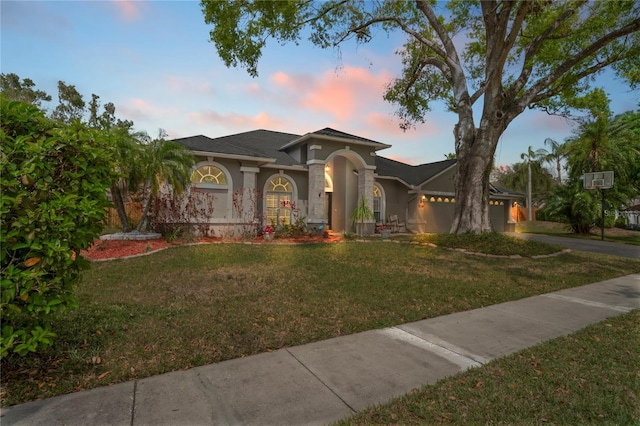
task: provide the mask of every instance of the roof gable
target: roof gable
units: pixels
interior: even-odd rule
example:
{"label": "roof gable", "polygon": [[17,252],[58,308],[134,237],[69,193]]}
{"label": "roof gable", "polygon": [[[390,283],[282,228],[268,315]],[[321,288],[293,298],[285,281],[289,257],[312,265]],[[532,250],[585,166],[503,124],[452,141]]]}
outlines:
{"label": "roof gable", "polygon": [[302,143],[311,139],[328,140],[333,140],[339,142],[371,146],[376,150],[384,149],[392,146],[385,144],[373,140],[353,135],[330,128],[329,127],[312,132],[299,137],[282,146],[281,149],[285,150],[294,146]]}
{"label": "roof gable", "polygon": [[182,144],[192,150],[196,151],[209,152],[213,154],[232,155],[263,158],[273,158],[277,164],[292,166],[300,164],[295,159],[279,148],[290,141],[299,137],[299,135],[265,130],[261,129],[232,135],[215,138],[211,138],[201,135],[190,137],[175,139],[174,141]]}
{"label": "roof gable", "polygon": [[413,166],[383,157],[377,155],[376,160],[376,171],[379,176],[399,177],[398,178],[410,185],[417,186],[421,185],[433,178],[454,165],[457,160],[453,159],[449,159],[437,162]]}

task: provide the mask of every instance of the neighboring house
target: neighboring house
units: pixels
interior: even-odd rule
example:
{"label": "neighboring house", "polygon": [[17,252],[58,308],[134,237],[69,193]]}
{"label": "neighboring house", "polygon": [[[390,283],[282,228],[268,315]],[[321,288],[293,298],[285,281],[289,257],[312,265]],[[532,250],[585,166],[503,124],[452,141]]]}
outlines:
{"label": "neighboring house", "polygon": [[640,227],[640,199],[634,199],[628,203],[628,206],[621,210],[616,212],[616,218],[622,216],[625,220],[625,225],[635,227]]}
{"label": "neighboring house", "polygon": [[[375,219],[366,225],[366,233],[373,233],[377,225],[388,223],[389,217],[397,217],[397,230],[411,232],[449,232],[452,221],[455,201],[454,178],[457,160],[449,160],[413,166],[376,155],[378,151],[390,148],[387,144],[326,128],[315,132],[299,135],[263,130],[257,130],[213,139],[202,135],[174,140],[192,150],[198,160],[191,179],[197,189],[215,194],[213,213],[206,219],[215,235],[224,235],[254,220],[259,226],[289,224],[297,218],[305,218],[308,230],[326,226],[335,231],[355,231],[349,219],[362,196],[375,215]],[[521,195],[491,187],[490,214],[495,231],[510,231],[515,229],[511,214],[513,201]]]}

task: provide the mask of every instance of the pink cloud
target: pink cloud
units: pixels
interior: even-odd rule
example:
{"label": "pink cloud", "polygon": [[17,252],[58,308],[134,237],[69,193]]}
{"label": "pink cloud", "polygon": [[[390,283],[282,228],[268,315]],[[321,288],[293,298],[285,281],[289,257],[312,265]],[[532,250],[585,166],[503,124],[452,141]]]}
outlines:
{"label": "pink cloud", "polygon": [[248,85],[247,85],[245,89],[247,93],[257,95],[261,93],[262,91],[260,85],[256,83],[252,83]]}
{"label": "pink cloud", "polygon": [[286,131],[291,131],[286,129],[290,127],[286,120],[282,120],[265,112],[261,112],[254,116],[244,115],[233,113],[223,114],[213,111],[197,112],[188,114],[189,120],[197,124],[206,126],[210,125],[217,126],[221,125],[233,132],[247,131],[249,129],[264,129]]}
{"label": "pink cloud", "polygon": [[327,113],[339,121],[352,120],[364,112],[384,103],[382,97],[385,85],[393,78],[390,73],[384,71],[376,74],[367,69],[354,67],[345,67],[340,73],[329,70],[316,77],[305,74],[291,75],[281,72],[275,73],[271,78],[271,82],[282,92],[286,95],[288,101],[302,108],[321,113]]}
{"label": "pink cloud", "polygon": [[123,105],[117,105],[117,109],[123,116],[133,120],[143,120],[151,118],[156,119],[169,119],[180,113],[179,108],[163,108],[153,104],[143,99],[135,98],[129,100]]}
{"label": "pink cloud", "polygon": [[385,155],[383,152],[379,155],[402,163],[413,165],[414,165],[415,161],[415,157],[408,157],[396,155]]}
{"label": "pink cloud", "polygon": [[428,138],[441,137],[451,128],[445,128],[432,121],[427,120],[426,124],[421,124],[417,125],[416,129],[410,129],[404,132],[399,126],[399,119],[389,113],[372,112],[363,117],[363,121],[366,126],[361,133],[368,134],[368,137],[375,139],[373,135],[381,135],[378,137],[392,137],[396,139],[412,140],[418,138]]}
{"label": "pink cloud", "polygon": [[140,2],[132,0],[113,0],[113,3],[117,10],[121,18],[126,21],[131,21],[136,20],[141,16],[140,7]]}

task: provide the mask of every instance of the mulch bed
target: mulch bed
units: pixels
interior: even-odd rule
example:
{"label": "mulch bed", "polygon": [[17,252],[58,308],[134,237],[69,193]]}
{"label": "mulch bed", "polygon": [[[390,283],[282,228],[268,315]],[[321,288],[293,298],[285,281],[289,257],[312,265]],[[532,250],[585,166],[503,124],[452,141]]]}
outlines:
{"label": "mulch bed", "polygon": [[[188,244],[180,240],[176,240],[169,243],[164,238],[152,240],[96,240],[92,246],[86,251],[82,251],[81,255],[90,260],[97,260],[114,259],[144,254],[149,253],[169,247]],[[208,237],[202,238],[195,242],[196,243],[242,242],[264,244],[284,244],[326,243],[339,242],[344,240],[343,235],[335,234],[325,238],[321,236],[316,236],[289,238],[277,238],[271,241],[265,241],[261,236],[253,240],[224,240],[220,238]]]}

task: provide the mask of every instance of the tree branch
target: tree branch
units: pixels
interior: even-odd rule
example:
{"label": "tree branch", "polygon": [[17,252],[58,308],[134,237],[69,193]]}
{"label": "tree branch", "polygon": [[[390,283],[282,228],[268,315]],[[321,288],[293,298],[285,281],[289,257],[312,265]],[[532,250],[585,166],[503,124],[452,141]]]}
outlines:
{"label": "tree branch", "polygon": [[443,58],[450,71],[451,79],[456,105],[459,114],[462,113],[459,108],[464,107],[464,114],[471,115],[467,82],[456,48],[446,29],[441,23],[428,2],[424,0],[416,0],[417,7],[424,15],[444,46],[446,54]]}
{"label": "tree branch", "polygon": [[345,35],[344,35],[333,45],[338,45],[343,41],[351,34],[356,34],[370,26],[377,23],[388,22],[394,22],[406,33],[414,37],[419,42],[432,50],[446,62],[447,53],[431,41],[422,36],[420,33],[412,29],[408,26],[400,19],[396,17],[378,17],[370,20],[356,27],[350,28]]}
{"label": "tree branch", "polygon": [[522,25],[526,17],[530,10],[530,1],[523,1],[520,5],[515,17],[514,22],[509,33],[506,38],[505,42],[503,45],[502,53],[500,58],[500,62],[502,65],[505,63],[509,53],[513,47],[522,28]]}
{"label": "tree branch", "polygon": [[581,72],[574,75],[572,79],[574,81],[567,82],[567,84],[561,84],[554,88],[547,91],[543,93],[540,93],[532,99],[529,103],[536,103],[546,99],[548,99],[561,93],[568,84],[573,84],[577,81],[579,81],[585,77],[589,76],[614,63],[620,60],[622,58],[618,55],[614,55],[616,56],[611,57],[604,61],[598,63],[586,69]]}
{"label": "tree branch", "polygon": [[542,44],[542,42],[549,39],[551,34],[557,30],[560,26],[564,22],[575,13],[575,9],[565,10],[556,20],[549,25],[545,31],[544,31],[527,46],[522,70],[518,78],[515,82],[510,91],[513,97],[525,86],[529,79],[533,67],[531,60],[538,52]]}
{"label": "tree branch", "polygon": [[424,14],[432,28],[433,28],[445,48],[446,54],[442,55],[445,59],[450,59],[454,61],[454,63],[449,63],[450,66],[459,66],[460,62],[457,53],[457,51],[446,29],[442,25],[433,11],[430,5],[424,0],[416,0],[417,8]]}
{"label": "tree branch", "polygon": [[[594,42],[582,51],[575,55],[570,57],[561,64],[552,72],[547,77],[542,79],[527,91],[523,98],[527,105],[531,104],[538,94],[556,82],[572,68],[585,59],[594,54],[607,45],[619,38],[640,31],[640,18],[638,18],[623,27],[605,35]],[[622,58],[616,55],[601,63],[599,63],[582,71],[579,76],[584,77],[591,75],[606,66],[601,64],[611,65]]]}
{"label": "tree branch", "polygon": [[[335,4],[325,10],[321,13],[306,20],[300,22],[297,26],[301,28],[302,27],[312,22],[314,22],[320,19],[326,15],[333,10],[334,10],[347,3],[348,3],[349,0],[344,0],[337,3]],[[313,2],[313,0],[309,0],[305,3],[309,4]]]}

